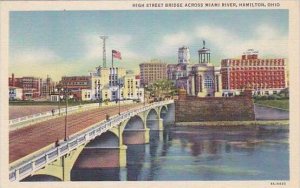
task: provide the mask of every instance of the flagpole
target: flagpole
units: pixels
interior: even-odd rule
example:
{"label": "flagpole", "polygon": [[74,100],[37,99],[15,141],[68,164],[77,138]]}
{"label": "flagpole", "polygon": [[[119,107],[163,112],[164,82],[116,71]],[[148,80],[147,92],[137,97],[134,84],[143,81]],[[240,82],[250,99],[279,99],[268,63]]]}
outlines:
{"label": "flagpole", "polygon": [[112,52],[112,69],[113,67],[113,50]]}

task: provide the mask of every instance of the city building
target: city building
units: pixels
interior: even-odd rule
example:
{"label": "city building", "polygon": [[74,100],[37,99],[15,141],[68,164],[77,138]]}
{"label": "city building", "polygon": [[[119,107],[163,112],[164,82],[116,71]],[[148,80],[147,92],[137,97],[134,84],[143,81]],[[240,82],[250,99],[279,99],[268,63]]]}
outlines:
{"label": "city building", "polygon": [[89,76],[63,76],[60,82],[59,81],[60,85],[64,88],[67,88],[72,91],[76,91],[84,89],[90,89],[91,77]]}
{"label": "city building", "polygon": [[252,89],[252,93],[255,95],[266,95],[275,94],[286,88],[287,88],[286,61],[284,58],[266,58],[260,59],[258,56],[258,52],[252,49],[248,49],[240,58],[236,59],[233,58],[229,59],[223,59],[221,62],[222,86],[224,95],[238,95],[244,88]]}
{"label": "city building", "polygon": [[[97,67],[95,71],[94,72],[90,72],[91,80],[91,99],[94,100],[108,100],[112,101],[117,100],[120,95],[121,100],[123,98],[122,87],[124,84],[124,77],[126,74],[126,70],[122,68],[115,67],[105,68],[101,67]],[[119,88],[119,84],[121,84],[120,89]]]}
{"label": "city building", "polygon": [[82,89],[80,92],[80,96],[81,94],[80,99],[82,101],[88,101],[92,100],[92,93],[91,95],[92,91],[91,89]]}
{"label": "city building", "polygon": [[56,84],[48,75],[47,76],[46,80],[42,80],[41,95],[43,97],[47,99],[49,99],[50,95],[55,92]]}
{"label": "city building", "polygon": [[186,90],[187,88],[188,72],[192,71],[191,70],[192,64],[190,64],[190,52],[188,47],[184,46],[178,49],[178,64],[169,64],[167,67],[167,73],[168,79],[172,81],[176,87],[177,88],[179,88],[184,87]]}
{"label": "city building", "polygon": [[22,100],[23,98],[23,89],[18,87],[13,86],[9,86],[9,100]]}
{"label": "city building", "polygon": [[153,83],[158,80],[167,79],[167,64],[162,62],[159,60],[150,60],[152,61],[140,64],[140,68],[141,84],[143,86],[149,85]]}
{"label": "city building", "polygon": [[203,46],[204,47],[199,50],[198,51],[199,59],[199,63],[191,67],[191,71],[188,72],[187,90],[187,94],[192,96],[205,97],[211,96],[218,97],[222,96],[222,83],[221,79],[222,79],[220,72],[220,68],[215,67],[211,62],[210,54],[211,56],[210,49],[209,49],[205,47],[205,41],[203,41]]}
{"label": "city building", "polygon": [[189,64],[190,62],[190,52],[188,47],[186,46],[182,46],[182,47],[178,49],[178,64]]}
{"label": "city building", "polygon": [[23,89],[23,100],[30,100],[41,97],[41,93],[42,79],[40,78],[29,76],[28,76],[17,78],[12,73],[12,77],[9,77],[9,86],[21,88]]}
{"label": "city building", "polygon": [[144,101],[144,87],[143,89],[140,85],[140,76],[138,75],[130,74],[126,74],[124,78],[124,87],[123,89],[124,99],[131,99],[135,100]]}
{"label": "city building", "polygon": [[[63,76],[59,82],[58,87],[62,87],[64,90],[68,89],[68,90],[74,99],[75,100],[82,100],[82,95],[81,91],[91,89],[91,76]],[[52,95],[58,95],[59,91],[57,91]],[[56,98],[57,97],[52,97],[51,100],[55,100]]]}

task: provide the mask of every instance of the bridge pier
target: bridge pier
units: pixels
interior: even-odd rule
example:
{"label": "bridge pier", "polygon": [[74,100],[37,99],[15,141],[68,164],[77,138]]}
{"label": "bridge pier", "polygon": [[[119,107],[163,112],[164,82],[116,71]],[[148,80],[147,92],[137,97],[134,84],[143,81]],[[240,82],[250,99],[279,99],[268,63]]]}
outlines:
{"label": "bridge pier", "polygon": [[71,171],[75,162],[82,151],[84,149],[85,145],[81,145],[70,153],[63,156],[59,158],[50,164],[39,170],[34,173],[33,175],[47,175],[59,178],[60,179],[63,181],[71,181]]}
{"label": "bridge pier", "polygon": [[119,167],[126,167],[127,161],[126,154],[127,146],[125,145],[123,145],[119,147]]}
{"label": "bridge pier", "polygon": [[135,129],[137,130],[131,129],[125,129],[123,132],[123,142],[125,145],[138,144],[144,144],[149,143],[149,133],[150,129],[148,128],[144,129]]}
{"label": "bridge pier", "polygon": [[157,118],[159,119],[148,119],[147,122],[147,126],[152,130],[164,130],[163,121],[163,119],[161,118]]}

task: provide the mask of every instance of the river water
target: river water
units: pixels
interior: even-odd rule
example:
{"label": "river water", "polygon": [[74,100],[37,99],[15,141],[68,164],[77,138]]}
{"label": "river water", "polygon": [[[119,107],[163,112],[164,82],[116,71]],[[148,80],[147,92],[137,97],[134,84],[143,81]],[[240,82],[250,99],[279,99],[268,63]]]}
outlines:
{"label": "river water", "polygon": [[289,131],[287,127],[273,126],[250,127],[240,126],[238,127],[172,127],[162,131],[150,131],[150,144],[134,145],[128,145],[127,152],[127,168],[95,169],[73,169],[71,177],[72,181],[118,181],[122,180],[133,181],[153,181],[170,180],[174,181],[179,180],[183,181],[188,180],[206,181],[219,180],[289,180],[289,150],[288,137]]}

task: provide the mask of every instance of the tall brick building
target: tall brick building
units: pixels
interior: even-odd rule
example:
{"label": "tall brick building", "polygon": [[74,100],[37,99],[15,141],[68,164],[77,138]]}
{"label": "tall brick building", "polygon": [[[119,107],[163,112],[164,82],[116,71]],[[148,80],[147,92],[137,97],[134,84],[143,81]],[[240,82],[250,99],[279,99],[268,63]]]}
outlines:
{"label": "tall brick building", "polygon": [[159,80],[163,79],[167,79],[167,64],[162,62],[158,60],[152,60],[149,62],[140,64],[140,71],[141,79],[141,83],[143,86],[151,84],[156,81]]}
{"label": "tall brick building", "polygon": [[246,88],[252,89],[252,93],[258,95],[264,95],[275,94],[279,92],[287,87],[286,62],[284,58],[270,58],[260,59],[258,56],[258,52],[253,50],[254,49],[250,49],[244,53],[240,59],[223,59],[221,62],[222,86],[224,95],[233,94],[238,94],[242,90]]}

